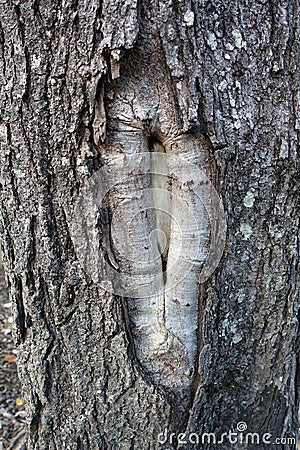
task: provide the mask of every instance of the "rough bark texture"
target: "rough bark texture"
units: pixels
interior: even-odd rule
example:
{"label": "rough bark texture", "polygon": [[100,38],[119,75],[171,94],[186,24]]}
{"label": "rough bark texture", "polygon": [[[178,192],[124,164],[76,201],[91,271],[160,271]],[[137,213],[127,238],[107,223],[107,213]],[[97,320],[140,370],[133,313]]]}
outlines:
{"label": "rough bark texture", "polygon": [[[299,212],[299,26],[297,1],[138,1],[30,0],[22,1],[0,1],[1,75],[1,206],[3,250],[9,292],[14,305],[15,332],[19,353],[19,369],[28,415],[28,449],[159,449],[158,434],[164,431],[194,433],[214,432],[219,434],[236,429],[237,422],[246,421],[249,432],[270,433],[275,437],[294,437],[298,426],[299,386]],[[141,367],[127,324],[128,305],[125,300],[101,289],[82,269],[71,235],[69,218],[81,187],[105,162],[111,152],[126,152],[119,137],[122,107],[131,129],[131,152],[138,151],[139,136],[132,129],[146,125],[158,123],[160,131],[196,141],[208,159],[207,172],[216,183],[225,207],[228,229],[225,252],[217,270],[201,288],[195,372],[186,393],[161,384]],[[177,444],[164,443],[161,448],[216,448],[213,444]],[[235,444],[226,443],[222,448],[238,448]],[[293,448],[280,443],[278,449]],[[132,110],[125,112],[130,101]]]}

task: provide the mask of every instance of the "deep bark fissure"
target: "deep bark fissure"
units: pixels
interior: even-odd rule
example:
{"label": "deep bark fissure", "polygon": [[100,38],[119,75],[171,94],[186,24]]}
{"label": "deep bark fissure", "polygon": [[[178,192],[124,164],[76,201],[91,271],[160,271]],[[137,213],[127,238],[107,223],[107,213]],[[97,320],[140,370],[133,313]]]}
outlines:
{"label": "deep bark fissure", "polygon": [[22,281],[20,277],[16,277],[16,282],[15,280],[17,294],[15,298],[17,310],[16,324],[19,334],[19,339],[21,343],[25,341],[26,333],[26,320],[24,303],[23,298],[23,290]]}
{"label": "deep bark fissure", "polygon": [[[153,208],[155,216],[155,224],[156,228],[161,235],[162,236],[157,236],[157,246],[160,254],[164,281],[166,285],[167,277],[168,253],[169,253],[171,229],[172,199],[172,183],[170,175],[168,173],[167,160],[165,163],[165,169],[160,166],[156,167],[157,164],[155,156],[151,160],[151,188],[161,190],[165,192],[170,192],[170,199],[169,197],[162,202],[157,195],[153,202]],[[150,135],[148,142],[148,146],[149,152],[160,153],[166,155],[166,150],[161,142]],[[161,164],[163,160],[160,159],[159,163]]]}

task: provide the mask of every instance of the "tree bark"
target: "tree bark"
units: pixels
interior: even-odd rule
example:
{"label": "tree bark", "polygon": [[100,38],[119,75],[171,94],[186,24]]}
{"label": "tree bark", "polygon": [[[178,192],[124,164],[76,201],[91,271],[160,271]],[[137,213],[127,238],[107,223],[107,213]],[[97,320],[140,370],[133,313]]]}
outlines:
{"label": "tree bark", "polygon": [[[299,126],[299,31],[298,2],[292,1],[177,1],[86,1],[0,0],[1,72],[1,214],[3,255],[9,292],[13,303],[19,372],[27,410],[28,450],[98,449],[217,448],[202,435],[243,431],[238,424],[244,421],[249,432],[272,435],[271,442],[278,438],[295,439],[299,423]],[[188,187],[174,178],[170,195],[186,204],[199,225],[203,251],[182,283],[172,283],[178,272],[168,272],[167,282],[162,268],[186,254],[176,255],[176,229],[159,210],[174,216],[177,204],[169,204],[170,189],[164,174],[164,161],[179,157],[201,170],[208,186],[214,185],[223,202],[227,221],[226,247],[218,267],[208,279],[197,282],[214,235],[213,214],[205,204],[213,198],[213,189],[209,186],[198,204]],[[128,162],[116,172],[129,176],[133,162],[135,189],[120,177],[93,210],[83,193],[86,186],[113,164],[119,156]],[[150,283],[143,294],[140,281],[117,289],[109,271],[134,277],[140,264],[135,261],[153,228],[163,229],[166,240],[163,245],[159,234],[155,239],[161,259],[157,262],[154,252],[140,275]],[[126,196],[130,206],[136,194],[154,188],[168,193],[167,197],[151,197],[153,211],[144,216],[136,210],[140,224],[135,233],[127,235],[127,215],[117,211]],[[138,156],[147,154],[151,164],[159,163],[159,176],[138,178]],[[86,240],[74,220],[77,205],[85,216],[95,213],[95,220]],[[220,448],[269,448],[262,441],[249,445],[225,441]],[[164,288],[148,296],[153,274],[158,274],[156,285]],[[282,440],[275,448],[295,448]],[[127,262],[122,251],[128,251],[132,262]],[[215,241],[216,253],[223,242]],[[173,298],[165,287],[169,281]],[[183,218],[179,207],[176,218]]]}

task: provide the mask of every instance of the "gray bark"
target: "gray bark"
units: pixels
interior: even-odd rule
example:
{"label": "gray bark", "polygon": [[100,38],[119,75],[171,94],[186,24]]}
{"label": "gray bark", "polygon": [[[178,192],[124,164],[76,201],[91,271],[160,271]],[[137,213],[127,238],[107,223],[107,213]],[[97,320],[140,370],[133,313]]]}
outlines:
{"label": "gray bark", "polygon": [[[298,427],[299,391],[299,126],[299,38],[298,1],[288,1],[177,1],[74,1],[0,1],[1,72],[1,213],[3,253],[9,293],[13,302],[19,371],[27,410],[28,450],[97,449],[216,448],[215,444],[171,443],[159,444],[158,433],[220,434],[236,429],[238,422],[245,421],[249,432],[272,434],[272,443],[277,437],[295,438]],[[223,258],[213,275],[199,286],[195,280],[192,297],[196,330],[184,335],[188,343],[178,347],[170,341],[159,366],[152,348],[149,319],[145,335],[140,331],[139,318],[151,314],[134,299],[103,290],[107,275],[104,268],[97,280],[87,271],[72,233],[72,213],[79,196],[89,179],[115,155],[151,151],[150,136],[158,150],[192,159],[214,184],[224,203],[228,230]],[[110,221],[120,190],[109,201],[93,231],[102,233],[98,261],[115,264],[122,273],[129,269],[111,243]],[[181,302],[186,301],[185,287],[178,290],[180,318],[186,319]],[[262,444],[249,446],[225,442],[221,448],[268,448]],[[144,230],[151,230],[151,221],[162,222],[149,214]],[[203,232],[213,239],[202,216]],[[182,363],[184,350],[192,362]],[[294,448],[281,443],[277,449]],[[173,321],[168,328],[177,333]],[[118,227],[122,234],[122,217]]]}

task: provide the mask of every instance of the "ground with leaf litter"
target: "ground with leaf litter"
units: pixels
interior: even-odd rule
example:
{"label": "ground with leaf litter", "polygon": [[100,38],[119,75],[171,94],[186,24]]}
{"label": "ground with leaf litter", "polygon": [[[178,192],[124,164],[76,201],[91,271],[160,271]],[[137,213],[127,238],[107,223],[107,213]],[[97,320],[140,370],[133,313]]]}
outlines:
{"label": "ground with leaf litter", "polygon": [[0,450],[25,450],[26,448],[24,425],[25,423],[25,415],[19,380],[18,379],[16,365],[16,351],[14,345],[12,334],[12,325],[11,304],[8,298],[3,269],[2,265],[0,265]]}

